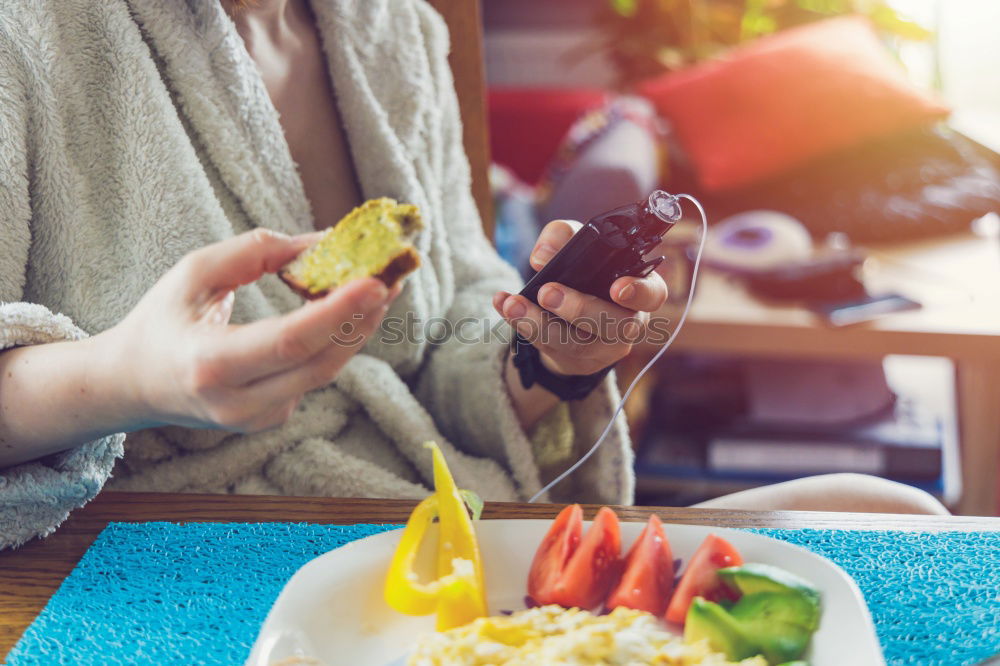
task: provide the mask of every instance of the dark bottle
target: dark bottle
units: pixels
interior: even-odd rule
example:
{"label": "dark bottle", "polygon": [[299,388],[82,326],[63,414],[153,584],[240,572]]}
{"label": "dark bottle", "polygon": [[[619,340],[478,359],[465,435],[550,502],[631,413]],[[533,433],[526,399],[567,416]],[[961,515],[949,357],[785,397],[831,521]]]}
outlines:
{"label": "dark bottle", "polygon": [[[657,189],[646,200],[623,206],[596,216],[587,222],[570,240],[524,287],[520,293],[536,304],[539,289],[546,283],[554,282],[610,301],[610,288],[617,278],[627,276],[646,276],[665,259],[661,256],[646,260],[645,255],[658,244],[663,236],[682,215],[677,197]],[[605,377],[610,368],[606,368],[591,375],[565,377],[553,374],[544,368],[537,349],[518,333],[512,341],[513,361],[518,370],[522,384],[527,389],[537,382],[564,400],[582,399]]]}
{"label": "dark bottle", "polygon": [[555,256],[535,275],[530,279],[520,293],[536,304],[538,291],[544,284],[555,282],[610,301],[610,288],[617,278],[627,276],[646,276],[664,260],[663,256],[647,260],[645,254],[658,245],[662,237],[682,215],[677,198],[661,190],[656,190],[644,201],[626,205],[598,215],[589,220]]}

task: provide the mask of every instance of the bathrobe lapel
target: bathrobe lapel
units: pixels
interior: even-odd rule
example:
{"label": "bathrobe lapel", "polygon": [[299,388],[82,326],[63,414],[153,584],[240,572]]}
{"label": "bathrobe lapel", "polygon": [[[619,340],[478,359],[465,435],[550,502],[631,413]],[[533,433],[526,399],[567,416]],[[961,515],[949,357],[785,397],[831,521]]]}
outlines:
{"label": "bathrobe lapel", "polygon": [[311,211],[276,112],[260,76],[232,22],[216,0],[128,0],[135,18],[152,50],[158,58],[165,82],[198,141],[227,188],[234,194],[252,224],[293,234],[312,230]]}
{"label": "bathrobe lapel", "polygon": [[[442,300],[454,293],[447,242],[440,230],[441,184],[433,181],[445,142],[428,134],[440,130],[440,113],[417,15],[412,11],[385,22],[377,14],[394,11],[388,0],[312,0],[312,5],[359,182],[365,198],[388,196],[419,205],[428,224],[415,243],[427,262],[410,280],[420,280],[420,288],[407,290],[422,302],[412,302],[405,293],[398,305],[420,316],[442,311]],[[129,0],[135,18],[158,58],[167,84],[207,156],[254,225],[296,234],[313,229],[313,217],[274,106],[257,70],[233,24],[217,0]],[[390,40],[413,44],[413,48],[401,52],[378,47]],[[378,30],[393,30],[393,34],[378,34]]]}
{"label": "bathrobe lapel", "polygon": [[[389,314],[408,314],[423,324],[435,313],[445,312],[442,301],[455,291],[442,217],[441,184],[436,181],[446,142],[440,137],[441,117],[418,16],[410,10],[385,21],[378,13],[393,11],[392,0],[311,0],[358,181],[365,198],[387,196],[419,205],[427,226],[415,241],[425,261],[408,283]],[[276,112],[257,70],[233,24],[217,0],[129,0],[137,20],[160,61],[166,82],[207,156],[254,225],[295,233],[313,229],[311,211]],[[433,474],[422,441],[436,439],[453,459],[464,459],[440,433],[428,413],[411,399],[404,403],[409,417],[398,425],[400,402],[386,403],[386,395],[406,396],[410,391],[396,373],[406,376],[419,368],[423,344],[384,344],[376,333],[364,351],[345,366],[333,384],[358,401],[373,419],[390,431],[399,451],[429,484]],[[380,43],[401,42],[414,46],[402,52],[379,48]],[[465,464],[456,462],[456,474],[466,475]],[[378,34],[380,24],[394,33]]]}
{"label": "bathrobe lapel", "polygon": [[[454,293],[447,244],[441,228],[441,184],[434,181],[442,155],[440,151],[444,142],[432,133],[440,130],[440,114],[418,16],[413,10],[402,11],[390,0],[312,0],[311,5],[316,19],[361,189],[366,198],[388,196],[420,206],[427,227],[414,241],[425,262],[407,281],[419,281],[419,288],[406,288],[393,311],[404,309],[426,321],[430,313],[446,311],[444,300]],[[381,48],[387,42],[413,45],[404,50]],[[393,349],[381,349],[382,353],[396,366]],[[390,21],[379,14],[397,12]]]}

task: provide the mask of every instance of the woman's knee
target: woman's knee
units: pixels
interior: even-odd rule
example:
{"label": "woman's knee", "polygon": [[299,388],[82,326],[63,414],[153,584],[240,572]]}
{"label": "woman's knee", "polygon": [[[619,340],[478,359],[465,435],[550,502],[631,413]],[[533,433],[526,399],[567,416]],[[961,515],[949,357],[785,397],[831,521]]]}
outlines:
{"label": "woman's knee", "polygon": [[[838,504],[843,503],[844,507],[836,510],[882,513],[949,515],[948,511],[938,500],[928,493],[915,487],[875,476],[853,473],[837,473],[804,479],[800,481],[814,481],[816,485],[814,491]],[[820,500],[814,496],[813,501]]]}
{"label": "woman's knee", "polygon": [[853,473],[837,473],[803,478],[735,493],[696,505],[701,507],[746,510],[786,510],[947,515],[948,511],[939,501],[924,491],[896,482],[873,476]]}

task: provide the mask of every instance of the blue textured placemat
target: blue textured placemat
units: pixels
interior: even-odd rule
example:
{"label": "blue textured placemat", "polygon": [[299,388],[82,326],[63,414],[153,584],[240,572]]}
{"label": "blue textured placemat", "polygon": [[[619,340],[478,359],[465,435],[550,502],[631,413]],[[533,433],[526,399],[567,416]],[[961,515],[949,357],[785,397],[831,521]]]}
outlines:
{"label": "blue textured placemat", "polygon": [[[260,626],[285,582],[308,560],[358,538],[390,529],[393,525],[232,524],[112,523],[103,531],[7,658],[11,666],[70,664],[82,666],[124,664],[242,664]],[[818,530],[752,530],[811,549],[838,563],[857,580],[868,601],[889,665],[965,666],[1000,650],[1000,533],[919,533]]]}

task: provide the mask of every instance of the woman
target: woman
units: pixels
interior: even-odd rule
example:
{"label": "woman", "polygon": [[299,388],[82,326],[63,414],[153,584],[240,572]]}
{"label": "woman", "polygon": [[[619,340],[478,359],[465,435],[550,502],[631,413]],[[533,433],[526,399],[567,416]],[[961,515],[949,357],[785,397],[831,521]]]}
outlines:
{"label": "woman", "polygon": [[[565,403],[541,386],[523,387],[502,340],[451,338],[438,345],[419,335],[421,322],[488,321],[494,309],[519,328],[542,321],[543,311],[515,294],[517,280],[484,239],[471,194],[442,20],[420,0],[262,0],[258,3],[140,0],[20,0],[0,7],[0,350],[0,515],[0,548],[46,533],[103,487],[144,490],[399,497],[421,497],[430,479],[429,459],[421,443],[432,438],[441,444],[460,483],[493,500],[529,497],[594,441],[619,397],[609,378],[582,400]],[[420,206],[428,226],[417,241],[425,264],[394,294],[373,280],[358,281],[306,305],[272,275],[326,227],[363,199],[388,195]],[[616,281],[606,302],[551,284],[539,296],[548,310],[571,322],[587,317],[625,318],[658,308],[667,292],[656,276]],[[623,504],[632,501],[631,453],[623,422],[619,422],[600,453],[553,493],[559,498]],[[546,371],[568,377],[591,375],[627,354],[628,344],[593,336],[584,345],[556,338],[537,345]],[[570,237],[573,227],[560,221],[545,227],[532,259],[538,268]],[[379,324],[386,314],[417,323],[417,334],[395,345]],[[366,339],[351,345],[331,343],[330,335],[346,326],[357,327]]]}

